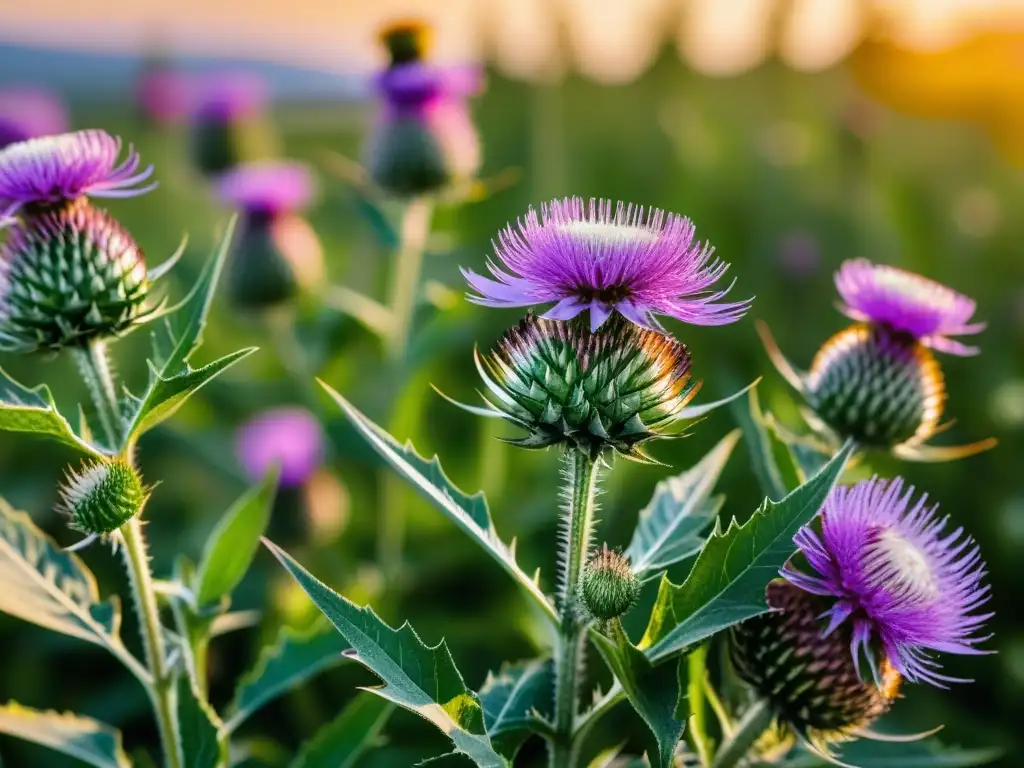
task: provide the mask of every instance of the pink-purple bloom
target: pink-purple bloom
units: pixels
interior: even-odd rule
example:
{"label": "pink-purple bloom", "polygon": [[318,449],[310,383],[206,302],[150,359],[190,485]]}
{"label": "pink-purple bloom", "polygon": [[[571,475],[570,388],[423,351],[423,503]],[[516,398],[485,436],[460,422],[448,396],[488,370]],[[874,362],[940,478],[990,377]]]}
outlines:
{"label": "pink-purple bloom", "polygon": [[196,79],[195,86],[194,114],[197,119],[218,122],[229,122],[255,116],[265,109],[267,98],[267,89],[265,81],[255,74],[236,71],[219,73]]}
{"label": "pink-purple bloom", "polygon": [[250,213],[270,215],[298,210],[309,204],[315,192],[315,184],[308,167],[301,163],[278,161],[259,161],[238,166],[217,178],[215,185],[219,198],[226,203],[239,207]]}
{"label": "pink-purple bloom", "polygon": [[254,481],[261,479],[275,465],[280,468],[280,483],[282,487],[299,487],[321,466],[324,455],[324,435],[321,425],[311,413],[299,407],[281,407],[266,411],[247,422],[239,429],[236,439],[236,455],[248,477]]}
{"label": "pink-purple bloom", "polygon": [[86,130],[33,139],[11,145],[0,151],[0,219],[8,217],[25,205],[54,203],[83,196],[119,198],[141,195],[155,188],[155,183],[139,186],[153,174],[152,165],[140,170],[140,157],[130,145],[125,160],[118,162],[122,147],[121,140],[101,130]]}
{"label": "pink-purple bloom", "polygon": [[667,315],[687,323],[699,325],[722,325],[741,319],[752,301],[722,302],[730,288],[712,291],[712,287],[725,273],[730,265],[714,256],[712,246],[695,241],[695,227],[688,218],[661,210],[591,198],[589,205],[576,196],[542,205],[539,215],[533,208],[518,222],[503,229],[494,248],[497,260],[487,262],[494,280],[464,269],[463,274],[476,293],[468,298],[474,302],[491,307],[522,307],[555,302],[543,317],[565,321],[589,310],[592,330],[598,329],[614,311],[642,327],[660,327],[654,315]]}
{"label": "pink-purple bloom", "polygon": [[959,528],[950,531],[948,517],[937,517],[937,505],[927,506],[926,494],[915,500],[912,486],[904,492],[902,479],[887,481],[873,478],[849,487],[836,486],[821,510],[821,532],[805,526],[794,539],[814,573],[809,575],[788,565],[781,572],[789,582],[811,593],[836,600],[823,617],[828,619],[826,636],[847,620],[853,622],[851,650],[856,664],[864,653],[871,660],[872,644],[878,642],[891,664],[911,682],[923,681],[942,687],[948,682],[962,682],[942,674],[932,652],[963,654],[985,653],[974,646],[988,638],[977,634],[991,614],[977,611],[989,598],[989,586],[981,584],[986,571],[977,544]]}
{"label": "pink-purple bloom", "polygon": [[192,90],[193,84],[188,75],[169,66],[162,65],[153,67],[142,73],[136,87],[136,95],[139,106],[146,117],[156,124],[165,125],[183,122],[187,117],[191,108]]}
{"label": "pink-purple bloom", "polygon": [[845,261],[835,276],[836,287],[844,303],[840,310],[852,319],[889,325],[894,329],[908,333],[933,349],[955,355],[968,356],[977,354],[980,349],[952,340],[950,336],[976,334],[985,329],[985,323],[969,323],[977,303],[968,297],[938,283],[908,271],[885,265],[876,265],[865,259]]}
{"label": "pink-purple bloom", "polygon": [[0,92],[0,149],[12,144],[41,136],[61,133],[67,130],[68,116],[64,103],[54,94],[44,90],[32,88],[22,88]]}

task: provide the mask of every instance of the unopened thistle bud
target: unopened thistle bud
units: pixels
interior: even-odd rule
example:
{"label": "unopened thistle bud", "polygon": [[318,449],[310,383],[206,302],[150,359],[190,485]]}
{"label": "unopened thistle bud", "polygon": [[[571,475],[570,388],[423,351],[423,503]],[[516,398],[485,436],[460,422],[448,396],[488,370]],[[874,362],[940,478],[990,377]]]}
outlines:
{"label": "unopened thistle bud", "polygon": [[596,552],[585,567],[579,587],[580,597],[587,610],[595,619],[606,621],[623,616],[632,608],[639,596],[641,582],[633,572],[627,559],[617,552],[609,549],[605,544],[600,551]]}
{"label": "unopened thistle bud", "polygon": [[640,446],[667,433],[700,386],[692,381],[688,347],[659,331],[643,328],[616,316],[593,332],[587,323],[545,320],[530,314],[501,339],[493,353],[476,359],[478,370],[493,398],[490,407],[508,421],[527,430],[528,435],[508,442],[531,449],[564,444],[596,458],[609,449],[634,460],[646,458]]}
{"label": "unopened thistle bud", "polygon": [[430,29],[418,23],[400,23],[382,32],[381,39],[389,54],[389,66],[376,77],[380,109],[365,152],[365,163],[375,184],[392,195],[406,197],[436,192],[454,182],[472,179],[480,165],[480,148],[478,135],[469,113],[467,99],[482,89],[482,75],[478,67],[442,69],[425,62]]}
{"label": "unopened thistle bud", "polygon": [[901,677],[885,657],[878,662],[879,680],[863,679],[850,652],[853,628],[847,624],[828,634],[820,616],[827,605],[821,599],[782,580],[775,580],[767,588],[768,604],[774,611],[742,623],[730,631],[730,655],[737,673],[764,700],[773,708],[782,737],[789,732],[806,740],[820,750],[828,752],[828,745],[854,738],[889,709],[899,690]]}
{"label": "unopened thistle bud", "polygon": [[136,470],[127,462],[119,460],[110,462],[98,462],[84,465],[78,472],[69,472],[60,492],[61,500],[59,508],[71,517],[71,527],[84,533],[101,536],[111,533],[139,514],[148,496],[148,492]]}
{"label": "unopened thistle bud", "polygon": [[0,348],[12,351],[58,350],[71,344],[83,344],[94,338],[123,334],[147,318],[146,301],[150,286],[142,250],[127,231],[106,212],[93,206],[87,197],[124,197],[142,194],[153,187],[137,187],[151,174],[151,168],[139,172],[139,156],[129,149],[128,158],[119,165],[120,141],[101,131],[82,131],[18,143],[0,152],[0,197],[10,224],[0,248]]}
{"label": "unopened thistle bud", "polygon": [[222,175],[216,182],[217,193],[221,200],[242,210],[240,230],[235,240],[227,278],[228,290],[233,301],[242,309],[262,309],[274,306],[315,285],[323,276],[322,248],[314,230],[297,212],[308,204],[314,193],[314,184],[308,168],[298,163],[262,162],[242,165]]}
{"label": "unopened thistle bud", "polygon": [[979,352],[949,337],[983,330],[984,323],[968,323],[975,310],[975,302],[953,290],[912,273],[860,259],[844,263],[836,276],[836,286],[843,300],[842,312],[857,322],[828,339],[813,360],[810,372],[801,375],[791,367],[764,331],[767,349],[778,369],[804,395],[814,415],[814,425],[841,438],[850,438],[867,447],[889,449],[906,458],[955,458],[992,447],[990,440],[959,448],[936,448],[922,445],[939,430],[946,398],[944,376],[932,349],[964,357]]}
{"label": "unopened thistle bud", "polygon": [[242,163],[272,156],[276,144],[275,137],[265,116],[266,84],[257,77],[241,73],[222,73],[197,84],[197,95],[192,115],[191,140],[192,157],[199,172],[209,176],[215,176],[229,170]]}

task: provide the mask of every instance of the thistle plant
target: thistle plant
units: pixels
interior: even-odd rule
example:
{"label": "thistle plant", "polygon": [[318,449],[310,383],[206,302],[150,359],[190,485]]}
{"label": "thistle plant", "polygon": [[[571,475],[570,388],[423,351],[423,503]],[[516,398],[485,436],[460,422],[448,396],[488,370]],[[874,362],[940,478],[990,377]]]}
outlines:
{"label": "thistle plant", "polygon": [[[739,319],[749,303],[721,304],[723,292],[706,292],[727,266],[710,260],[710,249],[693,247],[693,227],[686,219],[654,210],[644,219],[625,206],[569,200],[549,204],[543,226],[531,211],[528,237],[500,241],[492,280],[466,271],[475,302],[501,305],[557,302],[546,318],[530,313],[476,361],[486,404],[460,406],[474,414],[507,422],[516,431],[506,439],[513,446],[559,453],[563,483],[551,493],[552,514],[558,509],[557,575],[549,581],[521,566],[514,547],[499,539],[482,493],[468,495],[448,481],[437,458],[428,460],[394,439],[335,391],[323,385],[358,432],[389,465],[485,550],[522,589],[548,639],[538,657],[504,666],[475,691],[465,682],[445,644],[426,645],[407,623],[397,629],[323,584],[275,544],[266,544],[351,646],[353,656],[383,681],[374,693],[433,722],[451,741],[451,754],[478,766],[510,766],[530,736],[543,738],[553,768],[592,764],[595,735],[618,706],[632,706],[651,732],[645,759],[652,766],[700,765],[718,768],[785,759],[801,736],[805,748],[832,760],[830,746],[837,741],[877,735],[867,727],[893,704],[901,678],[913,681],[935,674],[929,651],[970,651],[984,617],[973,612],[986,593],[978,589],[977,554],[942,531],[932,511],[888,494],[889,510],[839,516],[837,507],[876,510],[859,486],[848,493],[836,484],[856,446],[848,440],[814,475],[754,511],[744,523],[723,524],[713,488],[740,435],[730,434],[692,468],[663,481],[639,516],[631,541],[620,551],[606,544],[595,550],[601,477],[620,470],[619,458],[655,461],[658,441],[681,435],[682,427],[721,402],[693,406],[699,361],[658,322],[657,315],[672,314],[709,326]],[[842,564],[864,570],[865,587],[854,594],[835,594],[787,565],[798,547],[806,552],[819,511],[823,525],[864,532],[863,552],[843,551]],[[706,645],[728,642],[749,703],[726,706],[708,678]],[[949,621],[931,637],[900,635],[917,617],[943,610]],[[585,661],[595,648],[613,682],[588,696]],[[933,578],[963,597],[957,609],[911,588]],[[843,574],[812,559],[824,585],[849,585]],[[899,615],[872,613],[882,594],[901,602]],[[626,629],[640,610],[647,629],[637,638]],[[720,721],[716,732],[703,711],[710,701]],[[675,276],[674,282],[650,278],[660,268]],[[872,656],[862,666],[853,651]],[[656,595],[643,588],[658,579]],[[820,614],[833,610],[832,624]]]}
{"label": "thistle plant", "polygon": [[[93,130],[16,142],[0,152],[0,199],[7,225],[0,248],[0,348],[9,353],[74,356],[92,407],[80,408],[76,427],[59,409],[46,384],[27,388],[0,371],[0,431],[43,436],[78,452],[85,461],[68,468],[57,509],[80,540],[64,550],[27,516],[0,500],[0,610],[31,623],[101,647],[122,663],[148,696],[159,735],[160,764],[166,768],[227,768],[233,738],[255,711],[300,681],[340,660],[343,646],[334,634],[282,630],[240,682],[234,702],[216,712],[209,699],[207,664],[210,643],[227,627],[237,629],[252,624],[243,612],[230,612],[231,595],[249,567],[268,522],[278,481],[296,483],[296,460],[268,467],[254,441],[273,439],[252,426],[247,439],[247,458],[264,469],[257,483],[230,508],[213,531],[197,564],[181,553],[173,574],[154,574],[144,527],[149,499],[159,491],[160,478],[145,477],[136,461],[139,438],[171,417],[194,394],[256,350],[246,348],[199,367],[193,367],[218,279],[226,262],[233,226],[186,296],[176,303],[152,298],[158,280],[177,259],[148,270],[142,248],[112,214],[94,206],[92,197],[132,197],[150,191],[152,171],[131,148],[120,162],[121,141],[103,131]],[[0,707],[0,730],[100,766],[130,767],[118,730],[88,717],[33,709],[12,702]],[[139,654],[121,634],[122,608],[116,597],[101,599],[95,578],[76,551],[88,547],[95,558],[120,552],[141,637]],[[109,353],[120,338],[145,326],[152,340],[147,381],[119,381]],[[343,713],[341,727],[345,727],[353,714]],[[386,710],[363,713],[386,718]]]}

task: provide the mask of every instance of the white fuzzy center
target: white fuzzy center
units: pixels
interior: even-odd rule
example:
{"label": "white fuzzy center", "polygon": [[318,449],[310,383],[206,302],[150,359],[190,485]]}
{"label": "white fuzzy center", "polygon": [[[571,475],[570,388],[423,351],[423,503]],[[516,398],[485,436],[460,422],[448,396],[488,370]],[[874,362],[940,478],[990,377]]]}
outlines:
{"label": "white fuzzy center", "polygon": [[887,588],[900,594],[921,599],[934,599],[938,594],[938,587],[926,553],[892,529],[883,531],[870,551],[869,559],[878,565],[877,574]]}
{"label": "white fuzzy center", "polygon": [[633,243],[655,243],[659,238],[658,234],[644,227],[617,224],[609,222],[591,221],[573,221],[560,225],[561,230],[589,244],[601,246],[618,246]]}
{"label": "white fuzzy center", "polygon": [[105,479],[108,469],[103,463],[96,463],[85,468],[79,473],[69,474],[67,484],[63,490],[64,496],[69,504],[77,503],[91,494],[101,483]]}
{"label": "white fuzzy center", "polygon": [[878,285],[900,296],[913,301],[932,304],[942,309],[951,309],[955,307],[956,301],[956,294],[948,288],[920,276],[894,269],[877,269],[875,277]]}

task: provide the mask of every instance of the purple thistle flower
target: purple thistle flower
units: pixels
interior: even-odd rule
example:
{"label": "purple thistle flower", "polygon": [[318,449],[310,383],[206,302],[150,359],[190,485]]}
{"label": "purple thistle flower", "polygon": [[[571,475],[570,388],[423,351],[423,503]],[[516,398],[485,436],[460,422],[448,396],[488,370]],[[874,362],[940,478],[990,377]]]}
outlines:
{"label": "purple thistle flower", "polygon": [[845,261],[835,276],[835,284],[844,304],[840,310],[851,319],[885,324],[911,335],[933,349],[955,355],[970,356],[978,353],[980,349],[952,340],[948,336],[975,334],[985,329],[986,323],[968,323],[976,308],[975,301],[943,285],[908,271],[885,265],[876,265],[865,259]]}
{"label": "purple thistle flower", "polygon": [[688,217],[624,203],[591,199],[588,207],[582,198],[574,197],[543,204],[539,215],[532,207],[524,218],[502,230],[494,247],[498,262],[489,261],[488,268],[496,281],[463,268],[463,274],[477,294],[468,296],[475,303],[495,307],[517,307],[556,302],[543,317],[566,321],[589,309],[592,330],[598,329],[614,311],[643,327],[661,327],[653,315],[667,315],[695,325],[724,325],[743,317],[752,300],[719,303],[731,289],[709,290],[727,271],[729,265],[713,256],[713,247],[694,241],[695,229]]}
{"label": "purple thistle flower", "polygon": [[912,486],[904,494],[902,478],[886,482],[875,477],[850,487],[835,487],[821,510],[821,533],[805,526],[794,540],[816,574],[806,574],[787,565],[780,573],[793,584],[810,593],[837,599],[823,617],[829,620],[823,634],[827,635],[848,620],[854,622],[850,649],[857,664],[862,650],[871,659],[871,641],[878,640],[889,661],[905,678],[944,687],[946,682],[963,682],[940,673],[931,653],[981,654],[975,645],[988,638],[976,634],[990,615],[976,612],[989,598],[990,588],[981,584],[985,571],[978,546],[958,528],[947,533],[948,518],[936,517],[937,506],[926,507],[927,495],[914,502]]}
{"label": "purple thistle flower", "polygon": [[195,117],[199,120],[222,123],[230,122],[247,118],[260,114],[264,110],[267,99],[267,89],[265,81],[256,75],[244,72],[223,72],[208,76],[198,82],[194,108]]}
{"label": "purple thistle flower", "polygon": [[215,185],[218,197],[227,204],[240,207],[249,213],[271,215],[301,209],[309,203],[315,193],[315,185],[308,168],[299,163],[265,161],[245,164],[223,174],[216,180]]}
{"label": "purple thistle flower", "polygon": [[143,114],[156,125],[168,125],[181,123],[188,117],[191,107],[192,81],[186,74],[166,65],[157,65],[142,73],[136,86],[136,97]]}
{"label": "purple thistle flower", "polygon": [[153,174],[153,166],[140,170],[140,157],[130,145],[125,160],[118,164],[122,141],[101,130],[85,130],[39,138],[13,144],[0,151],[0,219],[8,217],[25,205],[54,203],[83,196],[116,198],[133,197],[150,191],[157,186],[155,182],[143,187],[137,186]]}
{"label": "purple thistle flower", "polygon": [[45,135],[59,134],[67,130],[68,118],[65,106],[55,94],[39,89],[19,89],[0,92],[0,149],[15,143]]}
{"label": "purple thistle flower", "polygon": [[245,423],[238,431],[236,439],[236,454],[247,476],[254,481],[261,479],[274,464],[280,467],[280,483],[282,487],[291,488],[301,486],[322,464],[324,453],[324,437],[322,428],[314,416],[306,410],[295,407],[282,407],[268,410]]}

